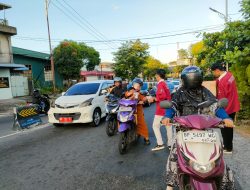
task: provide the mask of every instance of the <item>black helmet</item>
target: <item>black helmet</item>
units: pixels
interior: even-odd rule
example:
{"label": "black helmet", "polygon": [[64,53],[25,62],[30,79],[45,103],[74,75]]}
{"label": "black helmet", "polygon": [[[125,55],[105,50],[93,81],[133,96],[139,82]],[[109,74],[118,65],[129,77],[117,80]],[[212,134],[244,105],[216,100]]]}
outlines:
{"label": "black helmet", "polygon": [[192,89],[199,88],[201,85],[203,81],[203,72],[199,67],[195,66],[189,66],[185,68],[184,68],[181,74],[181,80],[182,78],[184,88]]}
{"label": "black helmet", "polygon": [[115,77],[114,80],[114,82],[122,82],[122,78],[120,77]]}
{"label": "black helmet", "polygon": [[140,84],[140,86],[143,86],[143,82],[142,79],[138,78],[134,78],[136,79],[133,79],[132,84],[133,86],[135,82],[136,83]]}

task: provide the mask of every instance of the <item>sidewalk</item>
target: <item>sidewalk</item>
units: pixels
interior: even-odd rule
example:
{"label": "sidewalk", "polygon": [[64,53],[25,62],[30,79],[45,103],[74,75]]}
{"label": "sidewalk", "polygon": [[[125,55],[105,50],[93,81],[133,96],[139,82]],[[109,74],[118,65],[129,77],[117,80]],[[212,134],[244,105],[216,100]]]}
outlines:
{"label": "sidewalk", "polygon": [[30,101],[32,100],[31,96],[27,96],[23,97],[19,97],[10,99],[0,100],[0,116],[2,116],[11,115],[13,112],[13,107],[22,105],[26,105],[27,101],[31,102]]}

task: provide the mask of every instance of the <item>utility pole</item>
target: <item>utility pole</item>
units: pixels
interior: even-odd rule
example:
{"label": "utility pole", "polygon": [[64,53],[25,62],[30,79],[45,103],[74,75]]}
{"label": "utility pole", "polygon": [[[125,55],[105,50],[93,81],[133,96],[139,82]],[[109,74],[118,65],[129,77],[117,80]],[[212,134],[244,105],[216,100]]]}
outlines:
{"label": "utility pole", "polygon": [[49,41],[50,55],[51,67],[52,77],[53,89],[54,93],[56,89],[55,84],[55,72],[54,65],[53,52],[51,42],[50,31],[49,22],[48,9],[49,5],[48,0],[45,0],[45,4],[46,18],[47,22],[48,36]]}
{"label": "utility pole", "polygon": [[[228,0],[225,0],[225,25],[227,25],[228,21]],[[226,71],[230,70],[229,69],[228,63],[226,63]],[[228,39],[226,42],[226,51],[228,48]]]}
{"label": "utility pole", "polygon": [[[228,0],[225,0],[225,14],[222,13],[218,11],[217,10],[210,7],[209,8],[210,10],[216,13],[220,16],[224,18],[225,24],[226,26],[229,20],[228,17]],[[226,40],[225,48],[227,51],[228,47],[228,40]],[[226,69],[228,72],[229,68],[228,63],[226,63]]]}

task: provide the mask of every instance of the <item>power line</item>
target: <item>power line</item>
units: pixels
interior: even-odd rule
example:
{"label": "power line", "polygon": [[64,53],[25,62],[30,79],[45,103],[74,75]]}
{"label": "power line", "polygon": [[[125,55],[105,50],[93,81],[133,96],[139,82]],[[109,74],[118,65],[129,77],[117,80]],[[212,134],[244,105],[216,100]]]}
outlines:
{"label": "power line", "polygon": [[81,15],[68,3],[64,0],[62,1],[73,10],[89,27],[90,25],[90,29],[91,27],[96,33],[97,34],[103,38],[104,40],[108,40],[106,36],[104,35],[99,31],[86,19]]}
{"label": "power line", "polygon": [[[92,36],[96,38],[98,40],[100,40],[99,37],[95,36],[97,35],[94,36],[93,33],[89,32],[91,31],[86,30],[86,27],[85,29],[80,21],[80,24],[78,19],[78,21],[76,20],[75,19],[75,18],[70,15],[63,10],[63,9],[58,6],[52,1],[50,2],[65,15],[69,18],[86,32],[90,34]],[[107,43],[103,41],[104,44],[112,48],[114,48],[108,44]]]}
{"label": "power line", "polygon": [[[224,27],[224,25],[219,26],[221,27],[216,27],[208,28],[197,30],[182,33],[170,34],[172,35],[157,36],[145,38],[141,38],[141,40],[150,40],[160,38],[172,37],[177,36],[189,34],[200,33],[198,32],[208,31],[216,29],[221,29],[219,28]],[[15,36],[12,38],[23,40],[29,40],[41,42],[42,41],[47,41],[47,39],[43,38],[30,37],[20,36]],[[88,43],[102,43],[106,41],[98,40],[100,41],[88,40],[74,40],[76,41]],[[108,41],[114,41],[121,42],[128,41],[124,39],[113,39]],[[59,42],[63,40],[64,39],[52,39],[53,42]],[[131,38],[127,40],[136,40],[136,38],[133,39]]]}

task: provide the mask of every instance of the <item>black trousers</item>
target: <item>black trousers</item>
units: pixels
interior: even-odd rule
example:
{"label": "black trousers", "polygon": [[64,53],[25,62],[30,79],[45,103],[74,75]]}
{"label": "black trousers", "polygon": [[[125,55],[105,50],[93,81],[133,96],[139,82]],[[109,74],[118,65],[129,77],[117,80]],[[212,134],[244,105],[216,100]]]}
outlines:
{"label": "black trousers", "polygon": [[[224,149],[228,151],[232,151],[233,149],[233,128],[225,127],[226,128],[221,128],[221,132],[223,140],[224,148]],[[235,117],[235,113],[233,113],[229,115],[231,119],[232,118],[234,121]]]}

